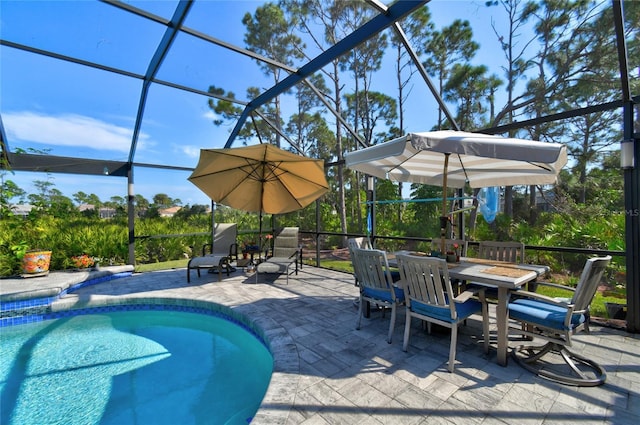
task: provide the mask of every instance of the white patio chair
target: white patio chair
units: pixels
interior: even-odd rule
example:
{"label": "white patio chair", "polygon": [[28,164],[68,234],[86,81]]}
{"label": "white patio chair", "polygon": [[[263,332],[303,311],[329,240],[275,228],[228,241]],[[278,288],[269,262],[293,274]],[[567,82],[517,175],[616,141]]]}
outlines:
{"label": "white patio chair", "polygon": [[352,265],[354,269],[354,273],[353,273],[355,281],[355,286],[359,286],[359,281],[355,263],[354,262],[354,255],[353,253],[354,249],[372,249],[371,240],[367,237],[358,237],[356,238],[349,238],[347,242],[348,242],[348,248]]}
{"label": "white patio chair", "polygon": [[[473,291],[465,291],[454,298],[446,261],[440,258],[415,256],[399,254],[397,258],[402,281],[404,285],[407,306],[403,346],[403,350],[407,352],[410,335],[412,318],[414,317],[427,322],[427,331],[431,333],[431,322],[451,329],[451,336],[448,366],[449,373],[454,371],[456,351],[458,326],[472,315],[478,313],[482,314],[484,350],[487,354],[489,347],[489,333],[488,310],[483,290]],[[477,292],[480,301],[472,298]]]}
{"label": "white patio chair", "polygon": [[513,241],[482,241],[479,243],[478,254],[478,258],[516,263],[525,263],[525,248],[524,243]]}
{"label": "white patio chair", "polygon": [[360,294],[359,298],[358,317],[356,325],[356,329],[360,329],[362,316],[364,315],[364,306],[367,302],[379,305],[379,306],[391,308],[391,316],[389,329],[387,338],[387,342],[391,344],[393,331],[395,326],[397,305],[402,304],[405,299],[404,291],[401,287],[395,286],[390,272],[387,257],[384,251],[372,249],[368,250],[356,248],[353,250],[354,260],[354,264],[359,281]]}
{"label": "white patio chair", "polygon": [[348,242],[348,246],[350,249],[352,248],[369,249],[373,249],[371,241],[369,237],[357,237],[355,238],[349,238],[347,242]]}
{"label": "white patio chair", "polygon": [[[560,299],[552,298],[537,293],[525,291],[518,291],[518,299],[509,303],[509,317],[513,322],[509,332],[531,338],[538,338],[548,341],[542,346],[521,345],[512,349],[512,354],[518,363],[528,370],[544,378],[565,384],[579,386],[595,386],[604,383],[606,376],[605,370],[593,360],[573,352],[566,348],[572,346],[571,336],[582,329],[589,331],[589,307],[606,268],[610,264],[611,256],[588,259],[571,299],[567,302]],[[557,354],[565,364],[547,361],[545,355]]]}
{"label": "white patio chair", "polygon": [[[525,262],[525,248],[524,243],[515,241],[481,241],[479,244],[477,258],[488,260],[509,262],[510,263],[517,263],[521,264]],[[486,297],[492,300],[498,298],[498,292],[497,287],[492,287],[484,284]],[[462,287],[473,289],[478,287],[479,285],[473,282],[468,282]]]}

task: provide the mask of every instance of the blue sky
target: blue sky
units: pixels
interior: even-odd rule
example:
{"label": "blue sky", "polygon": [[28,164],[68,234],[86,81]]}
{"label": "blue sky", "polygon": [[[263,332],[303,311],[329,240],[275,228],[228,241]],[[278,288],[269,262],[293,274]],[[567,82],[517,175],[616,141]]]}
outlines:
{"label": "blue sky", "polygon": [[[54,155],[124,161],[128,158],[132,132],[142,86],[138,80],[2,46],[0,50],[0,110],[6,134],[11,148],[47,150]],[[90,1],[1,1],[0,6],[0,32],[3,39],[143,74],[164,30],[162,26],[101,3]],[[223,147],[231,127],[216,127],[205,97],[158,85],[152,85],[147,102],[135,162],[194,167],[201,148]],[[242,99],[248,86],[270,87],[273,83],[263,75],[255,62],[187,35],[180,35],[156,78],[206,90],[211,83],[233,91]],[[436,26],[440,28],[458,18],[470,20],[481,49],[474,63],[499,63],[502,56],[490,25],[493,14],[498,22],[503,22],[500,8],[486,8],[483,1],[451,0],[433,0],[429,5]],[[251,1],[197,0],[184,25],[242,47],[244,31],[241,20],[244,13],[253,11],[261,2]],[[78,191],[97,194],[104,202],[112,196],[127,197],[127,179],[110,176],[92,177],[67,174],[16,173],[8,177],[28,192],[34,192],[33,181],[50,179],[67,197]],[[157,193],[164,193],[190,204],[209,204],[208,198],[187,180],[189,172],[161,171],[137,167],[134,176],[134,191],[150,199]],[[416,77],[407,118],[409,131],[425,131],[435,123],[437,107],[425,84]],[[174,13],[176,1],[131,1],[130,4],[168,18]],[[390,53],[385,61],[384,72],[374,77],[374,90],[394,93],[392,82],[393,57]],[[500,75],[500,68],[491,71]]]}

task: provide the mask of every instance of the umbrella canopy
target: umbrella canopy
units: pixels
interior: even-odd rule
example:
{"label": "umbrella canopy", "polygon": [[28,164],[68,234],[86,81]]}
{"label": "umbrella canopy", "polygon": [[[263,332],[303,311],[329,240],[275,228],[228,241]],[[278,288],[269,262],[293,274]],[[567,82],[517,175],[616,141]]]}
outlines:
{"label": "umbrella canopy", "polygon": [[[350,168],[374,176],[394,181],[418,183],[439,186],[463,188],[467,182],[473,188],[510,185],[534,185],[555,183],[560,169],[567,163],[567,153],[565,145],[458,131],[434,131],[408,134],[399,138],[361,150],[347,153],[345,157],[346,165]],[[448,166],[443,166],[448,159]]]}
{"label": "umbrella canopy", "polygon": [[328,184],[326,180],[323,161],[304,157],[281,149],[269,144],[262,144],[245,147],[221,149],[202,149],[198,164],[189,179],[193,183],[214,201],[243,211],[273,214],[281,214],[304,208],[328,191]]}
{"label": "umbrella canopy", "polygon": [[[446,210],[446,195],[448,187],[463,188],[467,183],[473,188],[509,185],[528,185],[551,184],[556,182],[558,173],[567,161],[566,145],[549,143],[474,133],[455,131],[435,131],[432,132],[411,133],[384,143],[346,154],[345,159],[347,167],[377,177],[400,182],[418,183],[443,187],[442,215]],[[447,217],[441,217],[442,250],[444,250],[445,229]]]}

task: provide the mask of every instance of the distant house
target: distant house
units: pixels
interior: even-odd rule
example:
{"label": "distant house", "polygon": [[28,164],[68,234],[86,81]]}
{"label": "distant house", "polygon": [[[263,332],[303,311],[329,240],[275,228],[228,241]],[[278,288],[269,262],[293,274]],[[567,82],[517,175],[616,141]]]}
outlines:
{"label": "distant house", "polygon": [[164,209],[160,209],[158,212],[160,217],[173,217],[178,211],[182,209],[182,207],[178,206],[168,208]]}
{"label": "distant house", "polygon": [[99,217],[104,219],[108,219],[113,218],[116,216],[116,209],[112,208],[102,207],[99,210]]}
{"label": "distant house", "polygon": [[556,197],[556,194],[554,190],[544,190],[544,196],[537,192],[536,195],[536,206],[538,211],[546,212],[551,211]]}
{"label": "distant house", "polygon": [[[116,214],[116,209],[112,208],[104,207],[98,208],[98,214],[99,218],[106,219],[114,218]],[[89,204],[81,204],[76,208],[81,212],[87,211],[91,211],[96,209],[95,205]]]}
{"label": "distant house", "polygon": [[77,207],[78,211],[82,212],[91,210],[95,210],[95,206],[91,204],[81,204]]}
{"label": "distant house", "polygon": [[19,216],[24,218],[28,216],[31,211],[34,207],[34,205],[28,204],[17,204],[15,205],[11,205],[10,208],[14,215]]}

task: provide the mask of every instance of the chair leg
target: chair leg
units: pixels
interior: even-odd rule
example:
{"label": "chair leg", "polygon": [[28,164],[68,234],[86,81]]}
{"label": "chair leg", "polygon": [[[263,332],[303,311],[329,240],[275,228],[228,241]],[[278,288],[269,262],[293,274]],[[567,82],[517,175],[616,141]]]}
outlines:
{"label": "chair leg", "polygon": [[458,328],[457,325],[453,325],[451,329],[451,340],[450,344],[449,363],[448,368],[449,372],[454,373],[455,363],[456,349]]}
{"label": "chair leg", "polygon": [[488,312],[488,307],[485,301],[482,305],[483,327],[483,342],[485,355],[489,352],[489,344],[490,338]]}
{"label": "chair leg", "polygon": [[403,347],[403,351],[407,352],[410,335],[411,321],[412,318],[408,307],[406,310],[405,328],[404,332]]}
{"label": "chair leg", "polygon": [[363,310],[363,304],[365,303],[365,299],[364,301],[361,295],[359,299],[359,304],[357,318],[356,326],[356,330],[359,330],[361,325],[361,321]]}
{"label": "chair leg", "polygon": [[390,345],[392,341],[392,337],[395,325],[396,315],[396,303],[395,303],[393,304],[392,305],[392,309],[391,313],[390,324],[387,341]]}
{"label": "chair leg", "polygon": [[[552,342],[549,342],[542,346],[525,346],[523,345],[516,347],[512,350],[512,355],[516,362],[529,371],[543,378],[563,384],[575,386],[595,386],[603,384],[606,379],[606,373],[603,367],[594,361],[572,352],[563,345]],[[559,366],[542,360],[543,355],[554,353],[560,356],[568,369],[568,373],[564,373]],[[584,367],[579,369],[578,364]]]}

